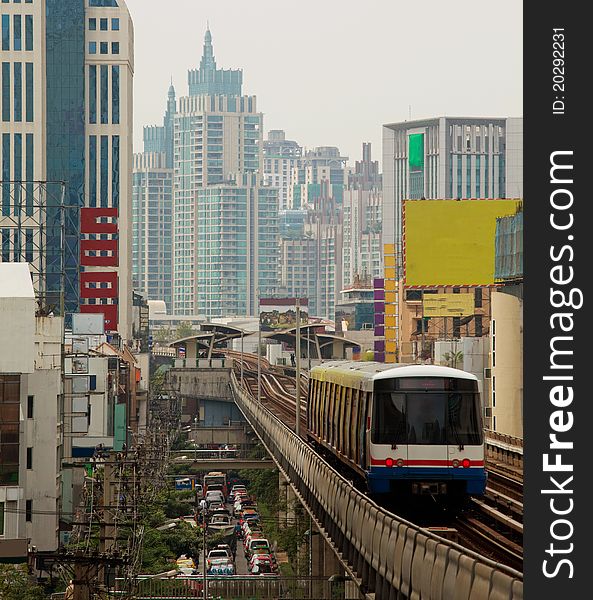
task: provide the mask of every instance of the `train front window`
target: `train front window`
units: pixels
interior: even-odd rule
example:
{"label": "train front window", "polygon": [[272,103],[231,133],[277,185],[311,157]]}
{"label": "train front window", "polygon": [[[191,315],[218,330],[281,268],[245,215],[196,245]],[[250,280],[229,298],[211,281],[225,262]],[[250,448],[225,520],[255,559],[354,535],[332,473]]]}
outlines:
{"label": "train front window", "polygon": [[479,396],[476,381],[442,378],[407,378],[380,381],[375,385],[372,442],[376,444],[465,445],[482,445],[483,438]]}
{"label": "train front window", "polygon": [[413,444],[434,445],[446,443],[445,418],[445,395],[440,393],[413,393],[406,394],[407,404],[408,430],[408,443]]}
{"label": "train front window", "polygon": [[448,444],[465,445],[477,445],[482,444],[483,438],[479,394],[466,393],[452,393],[448,395],[448,421],[447,425],[448,439]]}
{"label": "train front window", "polygon": [[405,414],[405,394],[390,392],[385,393],[376,394],[375,399],[373,442],[379,444],[396,444],[407,443],[406,415]]}

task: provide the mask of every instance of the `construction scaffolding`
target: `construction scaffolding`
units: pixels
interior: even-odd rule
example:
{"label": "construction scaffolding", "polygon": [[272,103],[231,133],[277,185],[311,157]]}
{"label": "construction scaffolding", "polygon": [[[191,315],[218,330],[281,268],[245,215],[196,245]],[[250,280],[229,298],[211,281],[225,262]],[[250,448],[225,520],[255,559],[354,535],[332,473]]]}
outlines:
{"label": "construction scaffolding", "polygon": [[64,315],[67,310],[77,310],[79,294],[79,207],[65,204],[66,181],[20,181],[0,180],[1,197],[0,210],[0,262],[27,262],[30,266],[33,285],[37,299],[39,316],[54,314]]}

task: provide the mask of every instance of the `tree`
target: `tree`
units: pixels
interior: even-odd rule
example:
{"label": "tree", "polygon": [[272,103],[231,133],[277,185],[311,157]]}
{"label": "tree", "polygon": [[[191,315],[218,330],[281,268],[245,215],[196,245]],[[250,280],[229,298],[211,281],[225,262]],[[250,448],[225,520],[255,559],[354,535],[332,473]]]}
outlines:
{"label": "tree", "polygon": [[448,366],[454,368],[458,368],[458,365],[462,365],[463,357],[464,356],[462,351],[457,351],[455,352],[447,352],[443,354],[443,358],[444,358]]}
{"label": "tree", "polygon": [[196,333],[192,325],[188,323],[182,323],[176,328],[174,336],[176,340],[185,338],[191,336]]}
{"label": "tree", "polygon": [[26,565],[7,565],[0,564],[0,598],[3,600],[42,600],[46,597],[41,586],[34,584],[27,571]]}

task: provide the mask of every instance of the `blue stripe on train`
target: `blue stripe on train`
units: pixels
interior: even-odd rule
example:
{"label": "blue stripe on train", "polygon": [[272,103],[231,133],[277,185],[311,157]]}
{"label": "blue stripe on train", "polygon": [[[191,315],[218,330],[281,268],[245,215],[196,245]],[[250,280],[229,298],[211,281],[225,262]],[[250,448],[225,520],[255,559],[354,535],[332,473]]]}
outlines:
{"label": "blue stripe on train", "polygon": [[487,474],[484,468],[450,468],[428,467],[424,468],[412,467],[372,467],[367,472],[369,490],[373,493],[389,493],[391,480],[408,481],[466,481],[466,493],[473,495],[483,495],[486,485]]}

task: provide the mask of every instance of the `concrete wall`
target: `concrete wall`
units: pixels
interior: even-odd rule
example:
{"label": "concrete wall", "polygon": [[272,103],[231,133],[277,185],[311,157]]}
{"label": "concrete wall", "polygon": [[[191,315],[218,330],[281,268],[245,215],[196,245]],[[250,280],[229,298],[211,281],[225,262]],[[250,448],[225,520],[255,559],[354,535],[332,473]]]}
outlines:
{"label": "concrete wall", "polygon": [[492,314],[490,358],[492,369],[492,379],[490,383],[490,388],[493,422],[492,428],[497,432],[520,438],[523,436],[523,303],[521,299],[509,294],[496,291],[492,296]]}
{"label": "concrete wall", "polygon": [[[0,346],[0,373],[31,373],[34,369],[34,358],[35,310],[35,298],[5,297],[0,296],[0,330],[2,334],[2,342]],[[0,285],[4,285],[1,281]]]}
{"label": "concrete wall", "polygon": [[56,513],[60,494],[60,469],[58,463],[60,440],[61,349],[63,320],[60,318],[37,317],[36,322],[35,345],[35,372],[25,377],[28,396],[33,396],[33,418],[28,418],[25,409],[25,447],[32,447],[32,469],[26,470],[25,499],[32,500],[33,513],[32,521],[26,523],[26,532],[31,544],[42,550],[56,550],[58,545],[58,517]]}
{"label": "concrete wall", "polygon": [[192,430],[188,437],[189,439],[197,444],[248,444],[250,441],[246,434],[244,427],[199,427]]}
{"label": "concrete wall", "polygon": [[169,382],[181,397],[200,398],[208,398],[212,399],[232,401],[230,389],[230,368],[194,369],[185,368],[187,369],[172,369],[166,374]]}

